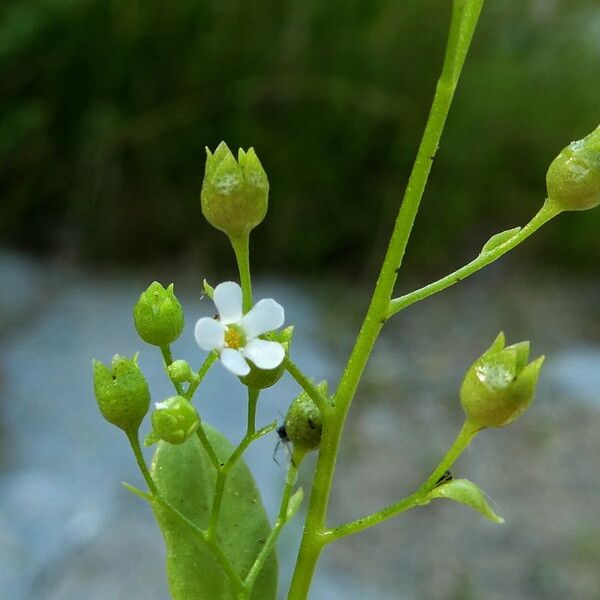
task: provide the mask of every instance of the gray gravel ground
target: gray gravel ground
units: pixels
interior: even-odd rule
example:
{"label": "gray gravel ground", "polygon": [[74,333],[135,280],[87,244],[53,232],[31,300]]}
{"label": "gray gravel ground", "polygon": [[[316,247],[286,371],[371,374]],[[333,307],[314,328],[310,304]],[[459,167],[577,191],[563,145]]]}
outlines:
{"label": "gray gravel ground", "polygon": [[[350,519],[394,501],[420,484],[451,442],[462,420],[456,392],[465,369],[503,327],[509,340],[532,339],[532,353],[548,355],[536,403],[518,423],[506,429],[484,432],[457,464],[456,473],[476,481],[488,493],[497,512],[506,518],[506,525],[495,526],[463,507],[439,501],[327,548],[320,567],[311,600],[398,599],[430,600],[600,599],[600,301],[599,282],[558,280],[533,273],[517,275],[505,264],[400,314],[388,325],[369,366],[352,411],[341,454],[331,509],[331,523]],[[120,487],[121,480],[142,484],[123,436],[99,417],[91,389],[91,357],[106,361],[116,352],[130,354],[141,349],[140,362],[150,381],[155,401],[170,393],[158,355],[137,339],[131,321],[131,306],[152,277],[128,273],[91,273],[59,263],[43,263],[5,252],[0,257],[0,596],[16,600],[167,600],[162,543],[147,506]],[[323,281],[309,282],[278,279],[258,280],[255,297],[272,296],[285,305],[287,321],[297,326],[293,350],[295,360],[316,380],[327,377],[334,385],[367,300],[366,292]],[[237,440],[245,420],[243,390],[218,364],[210,373],[198,401],[204,418]],[[198,302],[199,280],[184,272],[172,276],[189,322],[174,352],[196,364],[203,358],[192,339],[193,320],[212,311],[209,301]],[[270,516],[276,512],[284,471],[271,460],[275,436],[252,446],[247,457],[260,486]],[[285,409],[297,390],[293,380],[287,379],[261,397],[258,422],[269,422]],[[282,589],[287,585],[302,521],[298,517],[281,538]],[[300,474],[305,486],[310,485],[310,464]]]}

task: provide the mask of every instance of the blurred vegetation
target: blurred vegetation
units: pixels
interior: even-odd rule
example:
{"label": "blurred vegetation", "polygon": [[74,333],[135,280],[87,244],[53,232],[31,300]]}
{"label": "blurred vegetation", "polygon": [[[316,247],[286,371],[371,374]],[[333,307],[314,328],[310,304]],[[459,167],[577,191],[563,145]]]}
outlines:
{"label": "blurred vegetation", "polygon": [[[271,213],[252,240],[264,266],[301,270],[356,269],[381,253],[421,134],[441,62],[451,2],[447,0],[263,0],[172,0],[168,3],[150,3],[140,0],[21,0],[4,3],[0,9],[0,187],[0,240],[39,252],[74,251],[91,260],[146,260],[186,253],[229,252],[221,235],[202,222],[199,212],[199,191],[203,174],[204,148],[225,139],[231,146],[255,146],[271,180]],[[545,168],[564,145],[596,128],[600,119],[600,8],[596,0],[488,0],[448,125],[411,246],[410,265],[438,268],[476,250],[494,231],[524,223],[543,201]],[[600,257],[600,211],[563,217],[540,235],[534,257],[571,267],[596,266]]]}

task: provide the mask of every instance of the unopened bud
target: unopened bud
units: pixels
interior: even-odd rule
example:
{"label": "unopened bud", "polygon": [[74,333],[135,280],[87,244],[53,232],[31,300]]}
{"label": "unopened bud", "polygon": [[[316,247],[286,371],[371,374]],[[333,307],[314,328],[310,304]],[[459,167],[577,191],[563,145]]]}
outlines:
{"label": "unopened bud", "polygon": [[176,360],[167,367],[167,371],[170,379],[176,383],[190,383],[197,379],[197,375],[192,370],[188,362],[181,359]]}
{"label": "unopened bud", "polygon": [[[287,437],[294,445],[294,449],[303,452],[307,452],[318,448],[321,440],[323,423],[321,411],[306,392],[302,392],[292,403],[289,408],[284,421],[285,433]],[[327,382],[322,381],[317,387],[322,394],[328,395]]]}
{"label": "unopened bud", "polygon": [[573,142],[563,149],[550,165],[546,176],[548,196],[548,203],[560,210],[583,210],[592,208],[600,204],[600,125],[597,129],[582,139]]}
{"label": "unopened bud", "polygon": [[159,282],[153,282],[141,295],[133,310],[135,327],[141,338],[148,343],[157,346],[165,346],[176,340],[183,331],[184,323],[183,309],[174,294],[173,283],[165,289]]}
{"label": "unopened bud", "polygon": [[225,143],[221,142],[213,155],[207,147],[207,159],[204,179],[201,194],[202,211],[207,220],[216,228],[224,232],[231,238],[244,237],[264,219],[267,210],[269,185],[266,174],[253,148],[246,151],[239,149],[237,161]]}
{"label": "unopened bud", "polygon": [[153,429],[152,436],[172,444],[181,444],[191,436],[196,430],[200,424],[200,420],[197,412],[193,405],[187,400],[180,396],[174,396],[156,404],[151,418]]}
{"label": "unopened bud", "polygon": [[528,364],[529,350],[529,342],[523,342],[505,347],[504,333],[500,333],[492,345],[468,370],[462,384],[460,392],[461,403],[469,422],[479,428],[504,426],[513,422],[528,408],[533,400],[535,390],[544,357],[540,357]]}
{"label": "unopened bud", "polygon": [[137,363],[137,354],[131,359],[118,355],[114,355],[110,369],[99,361],[93,361],[94,377],[94,391],[101,412],[106,420],[128,433],[136,432],[148,410],[150,401],[150,395],[147,383]]}

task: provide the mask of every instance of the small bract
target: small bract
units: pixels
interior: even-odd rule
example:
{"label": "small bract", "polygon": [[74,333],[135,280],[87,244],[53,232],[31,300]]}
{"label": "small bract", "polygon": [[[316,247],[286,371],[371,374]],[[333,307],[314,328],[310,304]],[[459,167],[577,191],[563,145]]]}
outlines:
{"label": "small bract", "polygon": [[218,352],[223,365],[237,376],[247,376],[251,370],[249,360],[260,369],[268,370],[277,368],[284,360],[285,350],[281,343],[260,339],[259,336],[282,326],[284,322],[284,308],[271,298],[258,301],[245,316],[242,309],[242,289],[237,283],[229,281],[215,286],[213,299],[218,311],[218,317],[213,319],[207,317],[199,319],[195,327],[195,339],[202,350]]}

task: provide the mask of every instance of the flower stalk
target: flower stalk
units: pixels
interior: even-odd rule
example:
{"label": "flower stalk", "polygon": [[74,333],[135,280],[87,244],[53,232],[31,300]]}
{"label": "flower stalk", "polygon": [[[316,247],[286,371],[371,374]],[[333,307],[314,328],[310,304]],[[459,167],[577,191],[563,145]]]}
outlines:
{"label": "flower stalk", "polygon": [[327,540],[326,515],[340,441],[348,412],[362,374],[380,331],[388,316],[389,304],[397,276],[416,216],[452,101],[458,80],[483,4],[483,0],[455,0],[443,69],[437,87],[423,137],[414,164],[371,301],[334,399],[335,409],[328,415],[324,415],[322,439],[304,532],[289,593],[288,600],[303,600],[307,598],[319,555]]}

